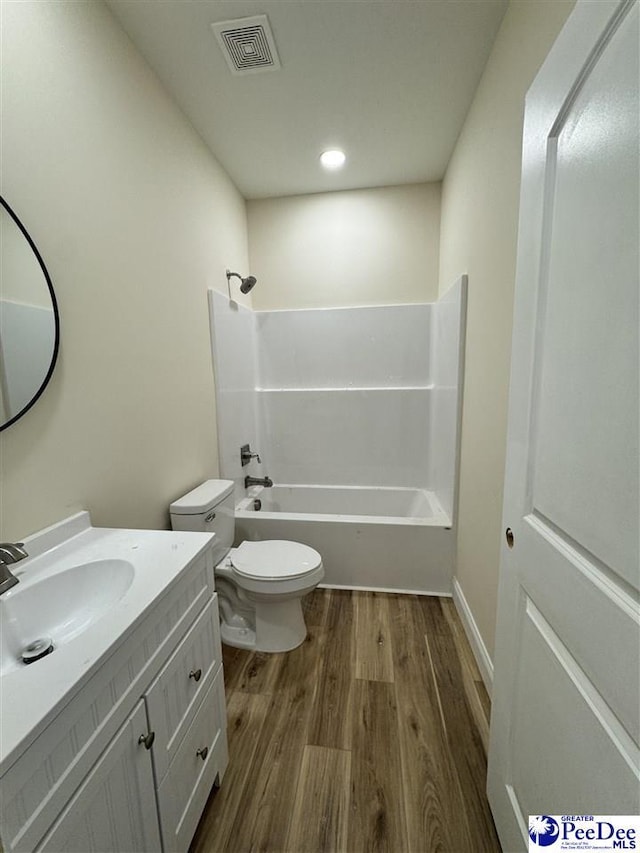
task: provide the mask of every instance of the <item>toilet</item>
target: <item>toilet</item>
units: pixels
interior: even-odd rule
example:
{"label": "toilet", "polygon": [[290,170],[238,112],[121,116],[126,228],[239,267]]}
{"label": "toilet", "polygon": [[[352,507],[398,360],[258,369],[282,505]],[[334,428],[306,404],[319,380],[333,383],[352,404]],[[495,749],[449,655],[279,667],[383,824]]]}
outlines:
{"label": "toilet", "polygon": [[229,480],[208,480],[170,505],[172,529],[178,531],[201,531],[214,533],[214,574],[220,612],[222,642],[231,646],[265,652],[284,652],[294,649],[304,641],[307,633],[301,603],[302,597],[311,592],[325,576],[320,554],[312,548],[300,543],[282,540],[246,541],[233,549],[235,525],[234,482]]}

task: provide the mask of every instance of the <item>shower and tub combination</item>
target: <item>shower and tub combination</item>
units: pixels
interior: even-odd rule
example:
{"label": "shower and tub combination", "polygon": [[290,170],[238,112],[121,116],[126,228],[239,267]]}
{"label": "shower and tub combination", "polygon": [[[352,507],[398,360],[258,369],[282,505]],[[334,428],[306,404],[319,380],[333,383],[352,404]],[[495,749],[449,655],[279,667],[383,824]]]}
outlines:
{"label": "shower and tub combination", "polygon": [[466,290],[466,277],[461,278],[435,303],[350,308],[253,311],[212,290],[208,292],[216,389],[220,475],[235,482],[236,534],[239,540],[285,539],[310,545],[322,554],[326,586],[439,594],[451,594],[456,504]]}

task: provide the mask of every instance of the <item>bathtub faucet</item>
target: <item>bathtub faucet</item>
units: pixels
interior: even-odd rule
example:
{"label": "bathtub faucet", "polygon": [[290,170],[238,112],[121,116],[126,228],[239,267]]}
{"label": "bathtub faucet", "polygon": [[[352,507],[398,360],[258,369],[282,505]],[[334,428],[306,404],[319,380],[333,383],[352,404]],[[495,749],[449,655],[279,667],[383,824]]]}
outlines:
{"label": "bathtub faucet", "polygon": [[256,486],[260,485],[264,487],[273,487],[273,481],[268,477],[261,478],[257,478],[249,476],[246,476],[244,480],[245,490],[251,486]]}

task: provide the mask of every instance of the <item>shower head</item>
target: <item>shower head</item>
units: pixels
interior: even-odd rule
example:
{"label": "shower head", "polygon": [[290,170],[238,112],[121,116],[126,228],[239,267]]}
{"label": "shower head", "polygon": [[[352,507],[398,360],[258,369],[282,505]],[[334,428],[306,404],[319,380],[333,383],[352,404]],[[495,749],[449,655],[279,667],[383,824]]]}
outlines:
{"label": "shower head", "polygon": [[250,276],[243,278],[240,274],[227,270],[226,273],[228,284],[229,296],[231,299],[230,286],[230,281],[231,277],[236,277],[240,279],[240,290],[244,295],[250,292],[257,282],[256,277]]}
{"label": "shower head", "polygon": [[253,276],[249,276],[242,279],[240,287],[241,292],[244,294],[248,293],[256,285],[257,279]]}

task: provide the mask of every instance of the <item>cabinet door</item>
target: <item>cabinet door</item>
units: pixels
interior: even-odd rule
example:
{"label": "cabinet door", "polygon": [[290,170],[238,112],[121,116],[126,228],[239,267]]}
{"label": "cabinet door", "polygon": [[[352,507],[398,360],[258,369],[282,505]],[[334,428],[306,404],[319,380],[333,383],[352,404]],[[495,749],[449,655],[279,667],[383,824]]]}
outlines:
{"label": "cabinet door", "polygon": [[141,700],[77,791],[39,847],[37,851],[73,853],[135,853],[146,851],[156,853],[161,849],[150,752],[137,740],[148,731],[144,704]]}

